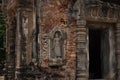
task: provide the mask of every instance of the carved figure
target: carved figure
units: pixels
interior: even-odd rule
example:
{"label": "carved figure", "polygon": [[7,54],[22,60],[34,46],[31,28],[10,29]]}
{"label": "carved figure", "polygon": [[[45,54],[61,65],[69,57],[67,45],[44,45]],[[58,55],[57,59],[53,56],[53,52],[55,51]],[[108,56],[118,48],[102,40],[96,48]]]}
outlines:
{"label": "carved figure", "polygon": [[33,30],[32,37],[32,55],[35,60],[37,57],[36,44],[36,30]]}
{"label": "carved figure", "polygon": [[25,36],[27,36],[28,33],[27,28],[28,22],[28,18],[27,18],[24,16],[22,20],[23,30]]}
{"label": "carved figure", "polygon": [[61,42],[61,35],[59,31],[57,31],[54,36],[53,43],[53,51],[55,55],[56,58],[61,58],[62,57],[61,46],[62,45]]}
{"label": "carved figure", "polygon": [[66,35],[64,31],[63,29],[62,31],[62,28],[58,26],[57,26],[55,27],[54,27],[49,36],[50,40],[50,49],[49,47],[50,51],[49,64],[49,66],[58,66],[59,67],[63,65],[64,64],[65,56],[65,43]]}
{"label": "carved figure", "polygon": [[21,31],[22,29],[22,35],[21,33],[22,38],[21,41],[22,39],[21,43],[22,41],[22,46],[21,50],[22,48],[22,53],[21,58],[23,63],[25,64],[26,62],[26,45],[27,41],[26,40],[28,32],[28,27],[27,29],[28,21],[28,20],[26,16],[22,16],[22,26]]}

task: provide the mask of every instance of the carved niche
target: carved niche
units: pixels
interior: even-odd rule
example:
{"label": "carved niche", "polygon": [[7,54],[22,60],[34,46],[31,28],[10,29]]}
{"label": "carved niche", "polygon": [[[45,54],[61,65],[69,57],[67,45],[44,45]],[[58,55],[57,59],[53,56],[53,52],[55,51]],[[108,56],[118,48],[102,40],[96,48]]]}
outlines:
{"label": "carved niche", "polygon": [[28,29],[28,17],[27,17],[25,12],[22,12],[21,21],[21,27],[22,25],[21,30],[21,38],[22,36],[21,41],[21,53],[22,51],[21,58],[23,63],[25,64],[26,62],[26,54],[27,48],[26,50],[27,43]]}
{"label": "carved niche", "polygon": [[57,27],[59,26],[55,27],[50,33],[49,36],[50,40],[50,44],[49,49],[50,50],[49,57],[49,66],[62,66],[64,64],[65,56],[65,43],[66,35],[64,31],[64,30],[61,29],[61,27]]}

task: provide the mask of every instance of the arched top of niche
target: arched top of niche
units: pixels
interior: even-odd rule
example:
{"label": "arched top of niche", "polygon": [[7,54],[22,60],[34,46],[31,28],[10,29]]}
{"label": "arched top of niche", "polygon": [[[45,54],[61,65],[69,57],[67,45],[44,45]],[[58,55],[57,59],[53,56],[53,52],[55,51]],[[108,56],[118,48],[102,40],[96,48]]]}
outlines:
{"label": "arched top of niche", "polygon": [[55,26],[51,32],[50,31],[49,38],[52,39],[53,39],[56,32],[60,32],[61,37],[62,39],[66,39],[66,34],[63,28],[59,26]]}

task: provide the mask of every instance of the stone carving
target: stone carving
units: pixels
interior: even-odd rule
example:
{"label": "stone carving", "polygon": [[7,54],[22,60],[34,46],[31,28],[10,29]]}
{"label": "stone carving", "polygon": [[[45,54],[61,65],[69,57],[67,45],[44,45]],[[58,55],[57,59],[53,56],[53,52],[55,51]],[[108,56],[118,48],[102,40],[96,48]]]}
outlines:
{"label": "stone carving", "polygon": [[37,52],[36,45],[37,47],[36,42],[36,30],[33,30],[32,35],[32,55],[33,59],[37,59]]}
{"label": "stone carving", "polygon": [[51,31],[50,36],[50,52],[49,61],[50,63],[48,64],[56,66],[64,64],[63,63],[63,62],[65,55],[64,57],[65,53],[65,38],[66,36],[63,30],[59,27],[56,27]]}
{"label": "stone carving", "polygon": [[22,18],[22,22],[21,35],[22,39],[21,40],[21,51],[22,53],[21,58],[24,65],[26,61],[26,47],[27,39],[26,41],[28,32],[28,26],[27,28],[28,24],[28,19],[25,15],[24,12]]}
{"label": "stone carving", "polygon": [[22,21],[23,31],[25,36],[27,36],[28,32],[27,28],[29,27],[27,27],[28,23],[28,18],[24,16],[23,15]]}
{"label": "stone carving", "polygon": [[68,0],[57,0],[57,3],[61,6],[59,7],[66,8],[67,8],[70,1]]}
{"label": "stone carving", "polygon": [[109,18],[107,19],[112,18],[117,18],[118,16],[119,15],[115,15],[120,13],[118,12],[119,10],[116,6],[118,5],[113,5],[109,3],[98,2],[95,4],[91,4],[91,2],[88,4],[86,4],[86,15],[88,15],[88,17],[97,18],[95,17],[100,18]]}
{"label": "stone carving", "polygon": [[61,33],[58,31],[56,31],[54,36],[53,43],[53,50],[56,58],[61,58],[62,57],[61,46],[62,48],[61,39],[62,41],[61,37]]}
{"label": "stone carving", "polygon": [[47,65],[46,62],[48,58],[49,52],[49,42],[48,35],[47,34],[43,34],[41,41],[41,51],[40,58],[40,62],[42,66],[45,65]]}

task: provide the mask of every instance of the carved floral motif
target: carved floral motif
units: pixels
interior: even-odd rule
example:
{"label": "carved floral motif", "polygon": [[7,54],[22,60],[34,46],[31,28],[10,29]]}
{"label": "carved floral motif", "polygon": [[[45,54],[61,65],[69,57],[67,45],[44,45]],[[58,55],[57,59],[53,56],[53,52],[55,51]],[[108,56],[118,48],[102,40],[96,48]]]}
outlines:
{"label": "carved floral motif", "polygon": [[88,17],[95,18],[113,18],[113,19],[118,17],[119,15],[118,16],[119,12],[118,13],[119,9],[115,7],[117,6],[109,4],[105,3],[107,4],[103,3],[105,4],[95,4],[97,5],[93,4],[90,4],[86,6],[86,14]]}
{"label": "carved floral motif", "polygon": [[44,34],[41,41],[41,52],[40,57],[41,61],[40,59],[41,63],[41,65],[48,65],[46,64],[47,62],[47,61],[49,53],[49,40],[47,34]]}

